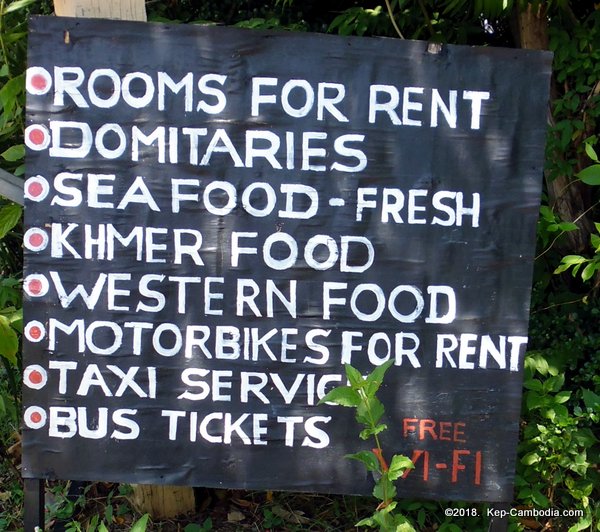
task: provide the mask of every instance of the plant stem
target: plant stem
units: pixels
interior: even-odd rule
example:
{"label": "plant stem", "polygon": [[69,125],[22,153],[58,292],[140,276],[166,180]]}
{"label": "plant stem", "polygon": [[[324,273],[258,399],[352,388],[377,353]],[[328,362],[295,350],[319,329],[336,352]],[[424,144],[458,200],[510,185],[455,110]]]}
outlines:
{"label": "plant stem", "polygon": [[431,22],[431,20],[429,16],[425,6],[423,2],[423,0],[419,0],[418,3],[424,16],[426,20],[426,22],[432,37],[435,35],[435,31]]}
{"label": "plant stem", "polygon": [[[374,430],[376,425],[371,408],[370,409],[369,398],[363,389],[359,390],[359,394],[366,407],[366,409],[369,420],[370,429]],[[377,457],[380,462],[381,471],[382,475],[387,474],[384,467],[385,461],[383,458],[383,450],[379,439],[378,434],[372,434],[376,445],[377,453],[376,452]],[[387,492],[386,482],[382,484],[383,493],[383,505],[386,506],[391,502]]]}
{"label": "plant stem", "polygon": [[395,30],[401,39],[405,39],[397,24],[394,17],[390,2],[390,0],[385,0],[389,16],[391,20],[393,26]]}
{"label": "plant stem", "polygon": [[5,4],[5,0],[0,0],[0,47],[2,51],[3,61],[6,65],[7,69],[8,78],[11,79],[10,72],[10,67],[8,59],[8,55],[3,37],[4,27],[3,29],[4,16]]}
{"label": "plant stem", "polygon": [[[554,244],[561,236],[568,231],[562,231],[550,244],[544,251],[534,258],[534,260],[537,260],[547,253],[552,248]],[[600,204],[600,199],[590,207],[583,212],[576,218],[571,222],[576,224],[579,220],[595,207]]]}

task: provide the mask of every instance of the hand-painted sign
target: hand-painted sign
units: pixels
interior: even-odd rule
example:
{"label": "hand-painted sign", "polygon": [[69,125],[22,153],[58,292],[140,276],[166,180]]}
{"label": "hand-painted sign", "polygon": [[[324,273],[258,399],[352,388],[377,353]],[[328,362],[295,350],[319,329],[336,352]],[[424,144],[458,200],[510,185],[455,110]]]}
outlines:
{"label": "hand-painted sign", "polygon": [[549,53],[447,46],[434,54],[421,42],[76,19],[34,18],[31,25],[27,88],[26,275],[25,279],[24,476],[32,478],[62,478],[368,494],[373,481],[343,455],[362,449],[352,411],[316,403],[332,388],[344,382],[344,363],[366,372],[393,358],[381,395],[387,409],[384,449],[412,457],[417,467],[401,480],[401,490],[415,497],[493,501],[510,499],[526,342],[535,222],[538,207],[550,65]]}

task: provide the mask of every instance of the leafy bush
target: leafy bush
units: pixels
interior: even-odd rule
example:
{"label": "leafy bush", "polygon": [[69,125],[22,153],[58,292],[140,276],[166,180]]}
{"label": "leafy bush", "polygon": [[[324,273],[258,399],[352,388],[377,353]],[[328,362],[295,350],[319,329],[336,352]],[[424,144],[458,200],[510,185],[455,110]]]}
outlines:
{"label": "leafy bush", "polygon": [[[527,506],[583,510],[583,516],[537,524],[557,530],[600,530],[599,456],[600,386],[600,326],[597,288],[600,265],[600,189],[598,150],[600,103],[600,12],[591,2],[548,2],[550,47],[555,52],[552,121],[547,144],[546,184],[538,229],[539,259],[536,265],[536,285],[530,331],[530,352],[526,358],[521,439],[514,502]],[[392,18],[406,37],[465,44],[507,44],[512,42],[507,8],[524,2],[446,0],[442,2],[390,0],[389,4],[372,0],[309,0],[225,1],[160,0],[147,3],[149,20],[233,24],[250,28],[278,28],[334,32],[339,34],[396,36]],[[0,438],[2,453],[17,441],[19,403],[21,307],[20,286],[22,272],[20,207],[5,201],[0,204]],[[16,175],[23,175],[24,81],[27,13],[52,13],[51,0],[1,0],[0,9],[0,167]],[[445,502],[399,500],[393,509],[408,517],[416,527],[448,531],[485,529],[484,505],[478,505],[478,515],[455,519],[444,516]],[[18,529],[23,494],[17,475],[5,458],[0,465],[0,529]],[[80,518],[71,507],[72,530],[101,529],[114,523],[110,496],[105,510],[89,509],[87,494],[77,511],[98,512],[90,519]],[[282,517],[266,507],[259,518],[264,526],[281,526]],[[357,456],[367,467],[385,473],[377,453]],[[384,492],[380,481],[379,498],[384,503],[391,499],[389,485]],[[213,522],[205,520],[201,530],[210,530]],[[375,437],[376,422],[365,435]],[[511,526],[516,529],[525,526],[515,521]],[[372,521],[386,519],[380,512]],[[70,509],[59,505],[56,512]],[[453,503],[453,507],[475,507]],[[137,522],[145,528],[147,519]]]}

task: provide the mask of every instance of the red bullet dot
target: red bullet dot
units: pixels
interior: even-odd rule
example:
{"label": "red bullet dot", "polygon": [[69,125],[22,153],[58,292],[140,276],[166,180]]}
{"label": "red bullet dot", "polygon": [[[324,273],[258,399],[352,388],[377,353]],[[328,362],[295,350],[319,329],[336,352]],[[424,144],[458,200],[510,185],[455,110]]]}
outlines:
{"label": "red bullet dot", "polygon": [[40,129],[32,129],[29,133],[29,138],[32,143],[36,145],[41,145],[44,143],[45,139],[45,133]]}
{"label": "red bullet dot", "polygon": [[29,242],[32,247],[38,247],[42,245],[44,241],[44,239],[42,235],[38,233],[33,233],[29,238]]}
{"label": "red bullet dot", "polygon": [[29,333],[30,337],[36,340],[42,337],[42,332],[40,328],[36,326],[34,326],[29,329]]}
{"label": "red bullet dot", "polygon": [[41,195],[43,193],[44,189],[42,184],[38,182],[34,182],[28,185],[28,194],[32,197],[37,197]]}
{"label": "red bullet dot", "polygon": [[43,380],[42,374],[38,371],[34,370],[29,375],[29,379],[32,384],[40,384]]}
{"label": "red bullet dot", "polygon": [[30,420],[34,423],[38,423],[42,421],[42,417],[40,413],[38,412],[33,412],[30,416]]}
{"label": "red bullet dot", "polygon": [[38,90],[42,90],[46,88],[47,85],[46,78],[40,74],[36,74],[31,78],[30,82],[32,87]]}
{"label": "red bullet dot", "polygon": [[41,293],[42,289],[42,285],[41,281],[37,279],[34,279],[29,282],[28,287],[30,293],[35,295]]}

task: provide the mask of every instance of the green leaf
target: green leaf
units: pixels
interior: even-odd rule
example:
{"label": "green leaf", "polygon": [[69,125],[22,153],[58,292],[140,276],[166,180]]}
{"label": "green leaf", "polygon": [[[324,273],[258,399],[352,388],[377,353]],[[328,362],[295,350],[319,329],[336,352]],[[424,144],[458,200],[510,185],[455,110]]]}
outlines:
{"label": "green leaf", "polygon": [[5,237],[7,233],[17,225],[21,218],[22,212],[22,207],[16,204],[10,204],[6,205],[0,209],[0,239]]}
{"label": "green leaf", "polygon": [[559,404],[560,404],[564,403],[568,401],[571,395],[571,391],[562,391],[557,393],[554,397],[554,401]]}
{"label": "green leaf", "polygon": [[[27,37],[27,32],[15,32],[13,33],[7,33],[5,39],[5,43],[11,43],[16,42],[22,40]],[[3,74],[0,71],[0,75],[3,75],[5,76],[9,73]]]}
{"label": "green leaf", "polygon": [[542,205],[540,208],[540,214],[542,218],[552,224],[555,220],[555,215],[551,208],[548,206]]}
{"label": "green leaf", "polygon": [[131,532],[144,532],[146,531],[147,523],[149,518],[149,514],[145,514],[135,523],[134,523],[131,529]]}
{"label": "green leaf", "polygon": [[594,483],[590,481],[584,480],[580,480],[576,482],[570,477],[567,477],[567,484],[570,494],[574,497],[580,500],[590,496],[592,492],[594,487]]}
{"label": "green leaf", "polygon": [[589,515],[582,517],[575,525],[571,526],[568,530],[568,532],[578,532],[582,531],[587,530],[592,526],[592,516]]}
{"label": "green leaf", "polygon": [[577,225],[577,224],[570,222],[562,222],[558,224],[558,226],[562,231],[567,232],[573,231],[579,229]]}
{"label": "green leaf", "polygon": [[18,338],[16,332],[10,325],[10,321],[6,316],[0,315],[0,355],[7,359],[12,366],[17,366],[17,361],[16,354],[18,350]]}
{"label": "green leaf", "polygon": [[401,514],[396,514],[392,517],[394,517],[395,532],[416,532],[416,529],[412,525],[408,518]]}
{"label": "green leaf", "polygon": [[388,501],[396,497],[396,489],[394,485],[388,477],[387,473],[384,473],[376,484],[373,491],[373,496],[382,501]]}
{"label": "green leaf", "polygon": [[74,502],[68,499],[64,499],[63,503],[56,511],[56,516],[60,519],[68,519],[72,517],[75,510],[75,506]]}
{"label": "green leaf", "polygon": [[543,390],[546,392],[558,392],[563,386],[565,381],[565,377],[564,373],[549,378],[543,382]]}
{"label": "green leaf", "polygon": [[594,186],[600,185],[600,164],[594,164],[586,168],[585,168],[576,175],[580,180],[586,184]]}
{"label": "green leaf", "polygon": [[567,255],[562,258],[561,263],[564,264],[569,265],[573,265],[583,263],[589,260],[582,256],[578,255]]}
{"label": "green leaf", "polygon": [[352,406],[357,406],[356,413],[356,418],[358,422],[370,428],[374,428],[377,424],[385,412],[385,409],[383,405],[377,397],[367,397],[366,399],[361,401],[360,398],[358,404]]}
{"label": "green leaf", "polygon": [[357,391],[348,386],[339,386],[329,392],[320,400],[318,404],[328,403],[332,403],[347,407],[358,407],[361,403],[361,398]]}
{"label": "green leaf", "polygon": [[111,525],[114,521],[114,515],[113,517],[114,510],[111,502],[112,496],[112,492],[109,492],[109,494],[107,498],[107,505],[106,505],[104,514],[107,522]]}
{"label": "green leaf", "polygon": [[439,527],[439,532],[464,532],[459,526],[453,523],[445,522]]}
{"label": "green leaf", "polygon": [[527,454],[522,458],[521,457],[521,462],[525,465],[531,465],[540,461],[541,459],[537,452],[531,452]]}
{"label": "green leaf", "polygon": [[367,384],[365,391],[370,398],[377,392],[381,385],[383,381],[386,372],[394,363],[394,359],[391,359],[374,369],[366,378]]}
{"label": "green leaf", "polygon": [[600,396],[594,392],[588,389],[582,389],[582,396],[585,407],[591,409],[595,411],[600,412]]}
{"label": "green leaf", "polygon": [[23,309],[18,309],[9,316],[8,317],[11,327],[20,333],[24,332],[23,331]]}
{"label": "green leaf", "polygon": [[567,270],[571,267],[571,265],[565,264],[560,264],[553,272],[553,274],[557,275]]}
{"label": "green leaf", "polygon": [[590,262],[583,270],[581,274],[581,277],[583,281],[587,281],[591,279],[597,270],[600,269],[600,264],[599,264],[595,262]]}
{"label": "green leaf", "polygon": [[0,155],[7,161],[11,162],[18,161],[24,158],[25,154],[25,148],[24,144],[19,144],[10,147],[1,154]]}
{"label": "green leaf", "polygon": [[346,375],[350,384],[353,389],[358,389],[362,387],[364,380],[360,372],[355,368],[349,364],[345,364],[345,369]]}
{"label": "green leaf", "polygon": [[534,391],[532,391],[527,393],[526,397],[526,401],[527,409],[531,411],[548,405],[548,400],[547,396],[541,395]]}
{"label": "green leaf", "polygon": [[542,382],[538,379],[529,379],[525,381],[524,380],[523,387],[529,390],[541,391],[542,389]]}
{"label": "green leaf", "polygon": [[407,469],[414,469],[414,465],[412,461],[407,457],[402,455],[394,455],[391,461],[389,468],[388,475],[390,480],[394,481],[401,477]]}
{"label": "green leaf", "polygon": [[203,528],[200,525],[192,523],[187,525],[186,525],[182,532],[203,532]]}
{"label": "green leaf", "polygon": [[355,524],[355,527],[370,527],[372,528],[376,526],[376,524],[373,518],[372,517],[368,517],[361,520]]}
{"label": "green leaf", "polygon": [[585,142],[585,149],[586,153],[590,159],[596,163],[599,163],[598,156],[596,152],[592,146],[589,142]]}
{"label": "green leaf", "polygon": [[101,522],[99,526],[98,527],[98,532],[109,532],[104,522]]}
{"label": "green leaf", "polygon": [[380,465],[375,454],[370,451],[361,451],[354,454],[349,454],[345,456],[345,458],[359,461],[364,464],[368,471],[380,472]]}
{"label": "green leaf", "polygon": [[3,12],[2,15],[22,9],[32,4],[38,0],[17,0],[6,7]]}
{"label": "green leaf", "polygon": [[359,433],[359,437],[364,440],[368,439],[372,436],[376,435],[382,432],[388,428],[387,425],[383,424],[379,424],[374,427],[370,428],[370,427],[363,430]]}
{"label": "green leaf", "polygon": [[[547,375],[549,372],[549,365],[547,360],[542,354],[538,352],[539,353],[532,353],[527,355],[525,359],[525,368],[530,370],[533,372],[538,372],[543,375]],[[541,383],[539,380],[540,384],[540,389],[537,391],[541,390]],[[529,389],[537,389],[533,387]]]}
{"label": "green leaf", "polygon": [[4,114],[10,115],[8,119],[13,119],[18,105],[17,97],[24,91],[24,75],[19,75],[9,80],[0,90],[0,102],[4,110]]}
{"label": "green leaf", "polygon": [[549,505],[549,501],[547,497],[538,490],[534,490],[532,493],[532,500],[535,504],[537,506],[541,508],[547,508]]}
{"label": "green leaf", "polygon": [[566,407],[560,404],[554,404],[553,408],[549,408],[542,414],[547,418],[559,425],[564,426],[566,421],[568,423],[568,411]]}

